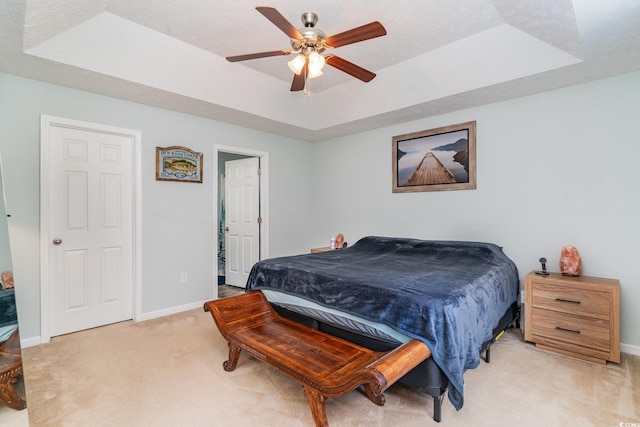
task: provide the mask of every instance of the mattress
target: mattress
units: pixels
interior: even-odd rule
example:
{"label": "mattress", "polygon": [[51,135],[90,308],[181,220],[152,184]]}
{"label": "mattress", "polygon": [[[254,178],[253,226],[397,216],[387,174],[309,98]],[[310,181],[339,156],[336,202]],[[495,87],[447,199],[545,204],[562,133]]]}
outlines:
{"label": "mattress", "polygon": [[387,325],[371,321],[358,316],[333,309],[296,296],[271,290],[264,290],[263,292],[269,302],[277,305],[291,311],[334,326],[392,343],[401,344],[410,340],[411,338],[395,330]]}

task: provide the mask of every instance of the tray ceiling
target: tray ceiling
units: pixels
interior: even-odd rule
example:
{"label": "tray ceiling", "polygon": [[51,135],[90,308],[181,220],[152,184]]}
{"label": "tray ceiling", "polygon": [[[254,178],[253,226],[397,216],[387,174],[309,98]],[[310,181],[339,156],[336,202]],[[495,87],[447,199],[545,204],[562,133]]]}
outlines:
{"label": "tray ceiling", "polygon": [[239,63],[227,63],[224,56],[290,48],[288,37],[255,10],[256,2],[244,0],[213,2],[198,0],[158,0],[151,3],[140,0],[58,0],[10,0],[0,5],[0,71],[240,125],[307,141],[320,140],[507,99],[640,69],[640,2],[633,0],[458,0],[373,2],[364,0],[340,1],[275,1],[267,5],[277,8],[293,25],[302,26],[300,15],[311,10],[320,16],[316,26],[330,36],[378,19],[386,28],[386,36],[338,48],[334,53],[378,74],[374,80],[366,84],[329,66],[320,78],[311,80],[311,99],[290,90],[292,75],[286,64],[291,57],[278,56]]}

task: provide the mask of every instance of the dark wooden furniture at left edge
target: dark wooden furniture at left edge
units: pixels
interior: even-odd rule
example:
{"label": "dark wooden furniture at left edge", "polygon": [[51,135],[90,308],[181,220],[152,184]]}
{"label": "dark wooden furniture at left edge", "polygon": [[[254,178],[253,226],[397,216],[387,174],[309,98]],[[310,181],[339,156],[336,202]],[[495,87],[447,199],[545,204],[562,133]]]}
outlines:
{"label": "dark wooden furniture at left edge", "polygon": [[381,406],[385,403],[383,391],[432,354],[429,349],[422,341],[412,340],[388,352],[377,352],[282,317],[275,312],[260,290],[204,303],[204,310],[210,312],[223,337],[228,341],[229,357],[223,364],[225,371],[235,370],[242,349],[257,359],[277,369],[300,383],[307,397],[316,427],[329,427],[324,402],[327,397],[340,397],[363,384],[367,397],[374,403]]}
{"label": "dark wooden furniture at left edge", "polygon": [[0,345],[0,401],[11,408],[21,410],[26,408],[26,401],[21,398],[14,390],[14,386],[17,381],[17,377],[22,374],[22,363],[18,329],[16,329],[6,341]]}

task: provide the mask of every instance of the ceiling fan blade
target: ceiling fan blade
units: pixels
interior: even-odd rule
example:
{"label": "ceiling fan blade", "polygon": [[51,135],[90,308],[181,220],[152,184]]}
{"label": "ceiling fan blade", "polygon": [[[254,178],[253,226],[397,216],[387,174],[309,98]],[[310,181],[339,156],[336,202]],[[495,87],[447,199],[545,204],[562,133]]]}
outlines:
{"label": "ceiling fan blade", "polygon": [[327,37],[326,42],[327,45],[334,48],[362,41],[386,35],[386,30],[380,22],[376,21],[332,36]]}
{"label": "ceiling fan blade", "polygon": [[231,62],[235,62],[256,59],[267,57],[288,55],[292,52],[289,50],[275,50],[277,51],[272,51],[256,53],[240,55],[226,57],[227,61]]}
{"label": "ceiling fan blade", "polygon": [[365,69],[348,61],[334,55],[326,55],[326,63],[348,74],[365,82],[369,82],[376,77],[376,74]]}
{"label": "ceiling fan blade", "polygon": [[279,12],[275,8],[269,7],[259,7],[261,6],[255,8],[259,12],[286,34],[289,38],[299,40],[303,38],[302,34]]}
{"label": "ceiling fan blade", "polygon": [[301,74],[294,74],[294,75],[290,91],[300,91],[304,89],[305,83],[305,77],[304,77],[307,72],[307,65],[305,64],[302,69],[300,73]]}

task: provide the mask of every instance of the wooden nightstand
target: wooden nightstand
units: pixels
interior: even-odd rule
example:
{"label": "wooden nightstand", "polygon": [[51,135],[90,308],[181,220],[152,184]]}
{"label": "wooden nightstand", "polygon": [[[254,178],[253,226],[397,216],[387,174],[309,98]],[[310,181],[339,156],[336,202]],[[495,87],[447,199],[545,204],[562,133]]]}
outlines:
{"label": "wooden nightstand", "polygon": [[535,343],[537,347],[604,365],[608,361],[620,363],[620,321],[619,317],[620,297],[619,280],[584,276],[576,277],[564,276],[558,273],[552,273],[548,276],[540,276],[532,272],[525,277],[525,340]]}
{"label": "wooden nightstand", "polygon": [[317,248],[313,248],[309,251],[312,253],[318,253],[325,252],[333,250],[335,250],[330,247],[321,247]]}

